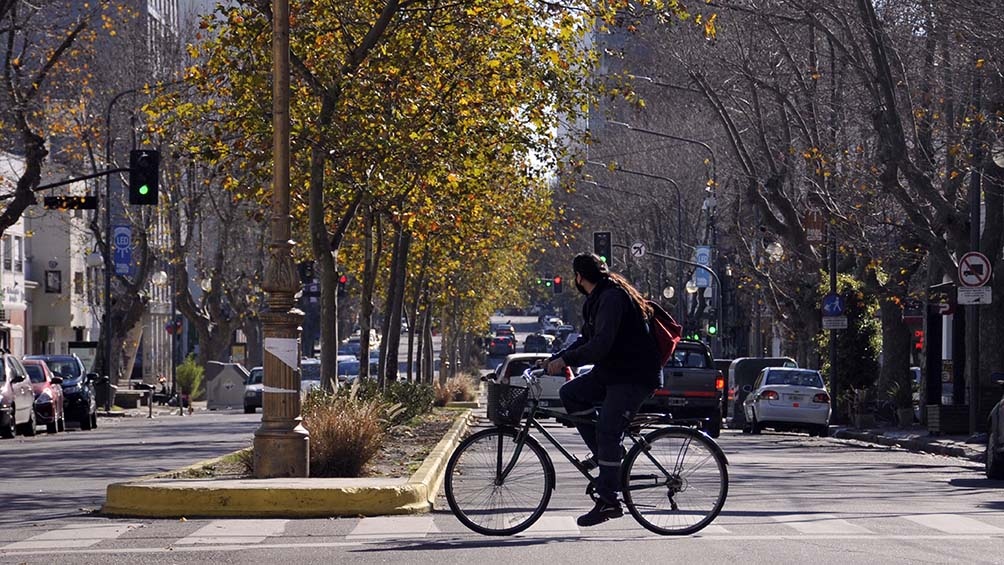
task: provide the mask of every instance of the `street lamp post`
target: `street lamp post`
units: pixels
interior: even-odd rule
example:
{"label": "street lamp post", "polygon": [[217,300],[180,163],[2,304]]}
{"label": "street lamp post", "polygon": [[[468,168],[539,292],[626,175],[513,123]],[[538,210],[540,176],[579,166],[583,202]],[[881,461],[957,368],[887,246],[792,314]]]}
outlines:
{"label": "street lamp post", "polygon": [[[615,171],[624,173],[662,181],[670,183],[675,191],[677,199],[677,256],[683,256],[683,206],[682,193],[678,184],[675,180],[664,176],[626,169],[617,165]],[[684,284],[684,275],[682,267],[678,267],[678,280],[677,293],[682,292]],[[686,328],[687,308],[680,308],[681,319],[680,322]],[[587,164],[607,167],[602,163],[594,161],[587,161]],[[684,295],[679,293],[681,303]]]}
{"label": "street lamp post", "polygon": [[261,426],[256,430],[254,440],[254,477],[259,478],[282,477],[307,477],[309,473],[309,435],[301,422],[299,355],[299,326],[304,314],[293,307],[298,284],[291,253],[290,204],[290,129],[289,106],[290,93],[289,18],[289,0],[272,0],[273,62],[273,191],[271,201],[271,240],[263,281],[267,296],[268,311],[262,315],[264,334],[263,416]]}

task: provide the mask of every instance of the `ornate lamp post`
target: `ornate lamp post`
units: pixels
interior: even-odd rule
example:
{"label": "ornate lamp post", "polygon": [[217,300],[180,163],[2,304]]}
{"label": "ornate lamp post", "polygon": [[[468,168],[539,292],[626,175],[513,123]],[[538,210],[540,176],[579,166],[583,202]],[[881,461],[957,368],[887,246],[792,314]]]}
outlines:
{"label": "ornate lamp post", "polygon": [[254,476],[258,478],[281,477],[307,477],[309,472],[309,434],[301,423],[299,356],[299,327],[304,314],[293,307],[298,284],[291,253],[289,186],[290,125],[289,112],[290,83],[289,36],[289,0],[272,0],[273,60],[273,146],[274,150],[271,238],[263,285],[267,293],[268,312],[262,315],[264,335],[264,383],[262,424],[254,434]]}

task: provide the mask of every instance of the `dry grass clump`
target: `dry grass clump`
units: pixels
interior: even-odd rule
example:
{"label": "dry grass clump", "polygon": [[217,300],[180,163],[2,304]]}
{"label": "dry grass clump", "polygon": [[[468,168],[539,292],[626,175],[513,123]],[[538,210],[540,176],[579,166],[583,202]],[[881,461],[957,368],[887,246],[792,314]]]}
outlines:
{"label": "dry grass clump", "polygon": [[378,398],[362,399],[351,393],[345,396],[320,393],[317,397],[311,398],[305,404],[303,423],[310,433],[310,477],[359,477],[365,465],[379,452],[385,435],[388,419],[397,408]]}
{"label": "dry grass clump", "polygon": [[452,401],[472,401],[477,396],[473,379],[470,375],[459,375],[449,379],[445,383],[436,385],[435,390],[435,405],[441,407]]}

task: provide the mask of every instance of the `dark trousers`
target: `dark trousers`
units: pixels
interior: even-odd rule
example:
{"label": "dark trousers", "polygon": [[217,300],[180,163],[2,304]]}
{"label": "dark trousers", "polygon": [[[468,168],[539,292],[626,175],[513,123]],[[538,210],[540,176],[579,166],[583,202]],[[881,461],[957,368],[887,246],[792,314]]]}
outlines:
{"label": "dark trousers", "polygon": [[622,442],[627,426],[644,401],[653,391],[651,387],[634,384],[620,384],[606,385],[599,382],[598,375],[588,373],[564,384],[559,392],[567,414],[589,416],[599,404],[599,416],[596,423],[580,424],[576,426],[585,443],[597,460],[600,472],[595,491],[599,496],[610,501],[616,500],[616,492],[620,491],[620,468],[622,456]]}

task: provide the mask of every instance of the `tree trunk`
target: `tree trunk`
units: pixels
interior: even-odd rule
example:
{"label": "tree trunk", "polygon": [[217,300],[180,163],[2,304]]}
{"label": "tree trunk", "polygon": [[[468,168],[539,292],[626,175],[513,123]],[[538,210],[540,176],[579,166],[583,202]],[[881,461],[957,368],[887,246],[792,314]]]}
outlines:
{"label": "tree trunk", "polygon": [[[427,245],[423,251],[420,271],[417,279],[414,283],[412,300],[409,309],[409,325],[407,371],[408,380],[413,381],[413,361],[415,353],[414,345],[415,345],[416,336],[422,336],[421,327],[419,320],[419,302],[422,290],[425,285],[425,279],[428,265],[430,258],[429,248]],[[421,380],[415,377],[416,382]],[[419,357],[421,350],[419,344]]]}
{"label": "tree trunk", "polygon": [[[369,378],[369,336],[372,325],[372,318],[374,307],[373,298],[380,256],[382,249],[382,236],[379,218],[371,208],[367,212],[364,239],[364,252],[363,279],[360,310],[360,347],[360,378]],[[382,389],[385,384],[381,377],[378,382]]]}
{"label": "tree trunk", "polygon": [[[320,323],[321,353],[320,357],[321,385],[324,391],[332,391],[337,389],[337,331],[335,325],[337,292],[336,269],[331,244],[325,222],[324,192],[325,184],[325,166],[327,159],[327,151],[318,141],[311,145],[309,169],[308,208],[311,249],[315,260],[316,272],[320,280]],[[330,124],[334,108],[334,99],[330,96],[324,96],[318,118],[318,127],[323,134],[318,137],[324,139],[323,133]]]}
{"label": "tree trunk", "polygon": [[412,237],[410,232],[400,227],[392,261],[391,278],[388,295],[385,320],[386,329],[384,342],[387,354],[384,359],[386,364],[384,370],[388,380],[396,380],[398,376],[398,368],[397,353],[399,349],[401,333],[401,323],[406,283],[408,260]]}
{"label": "tree trunk", "polygon": [[912,381],[910,371],[910,350],[911,342],[909,329],[903,321],[902,299],[889,298],[880,301],[880,314],[882,325],[882,362],[880,370],[881,393],[890,395],[898,408],[910,408],[912,404]]}

